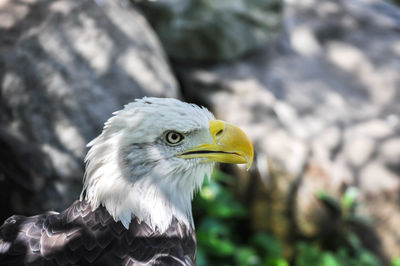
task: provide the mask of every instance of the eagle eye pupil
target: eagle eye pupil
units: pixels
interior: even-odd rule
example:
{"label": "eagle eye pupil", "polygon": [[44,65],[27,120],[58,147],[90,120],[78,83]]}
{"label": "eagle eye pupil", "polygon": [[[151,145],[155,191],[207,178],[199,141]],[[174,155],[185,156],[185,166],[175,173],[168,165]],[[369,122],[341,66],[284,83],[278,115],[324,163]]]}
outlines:
{"label": "eagle eye pupil", "polygon": [[166,142],[169,144],[176,144],[180,143],[183,139],[184,138],[183,135],[177,132],[171,131],[166,134]]}

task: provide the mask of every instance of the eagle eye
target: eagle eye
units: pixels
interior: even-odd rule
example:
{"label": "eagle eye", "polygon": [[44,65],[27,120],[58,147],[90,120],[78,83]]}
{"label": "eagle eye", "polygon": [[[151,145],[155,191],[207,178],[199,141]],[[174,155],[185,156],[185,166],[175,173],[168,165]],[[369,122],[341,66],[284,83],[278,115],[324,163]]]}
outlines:
{"label": "eagle eye", "polygon": [[165,141],[170,145],[176,145],[180,143],[184,140],[184,136],[182,134],[175,131],[170,131],[165,134]]}

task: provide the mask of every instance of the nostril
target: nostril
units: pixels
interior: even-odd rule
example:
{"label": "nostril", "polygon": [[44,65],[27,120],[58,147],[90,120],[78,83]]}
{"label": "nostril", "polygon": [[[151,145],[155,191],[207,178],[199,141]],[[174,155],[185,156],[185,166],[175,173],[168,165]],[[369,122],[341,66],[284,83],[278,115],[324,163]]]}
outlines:
{"label": "nostril", "polygon": [[220,129],[216,134],[216,136],[218,136],[222,134],[223,133],[223,129]]}

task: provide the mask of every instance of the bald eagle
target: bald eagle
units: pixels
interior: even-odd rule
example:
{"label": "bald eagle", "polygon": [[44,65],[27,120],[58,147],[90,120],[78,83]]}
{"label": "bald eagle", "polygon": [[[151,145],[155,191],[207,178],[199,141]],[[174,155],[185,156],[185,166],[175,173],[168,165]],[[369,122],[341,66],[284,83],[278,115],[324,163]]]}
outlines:
{"label": "bald eagle", "polygon": [[62,213],[50,212],[30,217],[15,215],[7,219],[0,228],[0,265],[184,265],[196,265],[196,243],[191,205],[194,192],[200,188],[205,177],[209,178],[215,163],[220,162],[251,165],[253,160],[253,147],[247,136],[237,126],[218,120],[205,108],[174,99],[145,97],[128,104],[106,122],[101,134],[87,145],[90,149],[85,159],[86,167],[81,197]]}

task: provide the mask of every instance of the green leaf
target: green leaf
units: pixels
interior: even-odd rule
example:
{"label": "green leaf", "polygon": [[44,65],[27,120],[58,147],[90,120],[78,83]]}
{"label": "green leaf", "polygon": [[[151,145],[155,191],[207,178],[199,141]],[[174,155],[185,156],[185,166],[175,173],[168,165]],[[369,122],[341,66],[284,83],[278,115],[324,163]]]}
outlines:
{"label": "green leaf", "polygon": [[217,220],[210,218],[203,220],[203,221],[198,228],[196,232],[197,238],[199,245],[203,246],[209,253],[219,256],[225,256],[232,255],[234,251],[235,247],[229,237],[230,235],[229,228]]}
{"label": "green leaf", "polygon": [[237,249],[235,253],[235,259],[236,265],[242,266],[253,265],[259,265],[260,263],[260,259],[255,250],[249,247],[244,247]]}
{"label": "green leaf", "polygon": [[296,259],[296,265],[299,266],[320,265],[321,259],[321,251],[317,246],[309,244],[305,242],[302,242],[298,244],[298,253]]}
{"label": "green leaf", "polygon": [[271,258],[267,257],[265,264],[267,266],[289,266],[289,264],[285,259],[281,258]]}
{"label": "green leaf", "polygon": [[341,266],[340,262],[338,260],[333,254],[329,252],[324,252],[321,259],[321,266]]}
{"label": "green leaf", "polygon": [[396,257],[398,258],[394,258],[392,261],[392,266],[400,266],[400,257]]}
{"label": "green leaf", "polygon": [[358,196],[359,192],[357,188],[355,187],[351,187],[347,188],[343,196],[342,197],[342,202],[341,202],[343,210],[349,210],[356,204],[356,200]]}
{"label": "green leaf", "polygon": [[280,257],[282,252],[282,247],[280,242],[274,237],[269,234],[265,233],[257,233],[252,237],[251,242],[251,243],[261,251],[261,253],[266,254],[271,257]]}
{"label": "green leaf", "polygon": [[207,257],[206,253],[207,253],[204,249],[201,245],[197,247],[197,266],[206,266],[210,264]]}
{"label": "green leaf", "polygon": [[217,170],[214,170],[212,175],[211,178],[213,180],[221,182],[226,184],[233,185],[234,183],[234,177],[221,171],[216,169]]}

